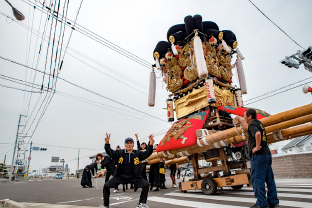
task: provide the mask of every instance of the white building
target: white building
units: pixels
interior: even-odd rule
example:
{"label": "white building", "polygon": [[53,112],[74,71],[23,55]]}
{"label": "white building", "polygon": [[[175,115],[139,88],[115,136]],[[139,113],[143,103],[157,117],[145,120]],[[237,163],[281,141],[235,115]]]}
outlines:
{"label": "white building", "polygon": [[312,151],[312,135],[308,135],[306,136],[305,136],[293,139],[286,145],[281,149],[283,152],[288,153],[294,153],[303,152]]}

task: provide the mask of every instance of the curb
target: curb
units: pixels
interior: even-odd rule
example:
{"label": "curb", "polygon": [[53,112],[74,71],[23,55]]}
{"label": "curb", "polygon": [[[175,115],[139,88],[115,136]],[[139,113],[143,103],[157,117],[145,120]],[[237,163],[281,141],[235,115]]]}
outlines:
{"label": "curb", "polygon": [[26,206],[24,206],[24,205],[14,201],[7,199],[3,199],[5,200],[0,201],[0,207],[4,207],[19,208],[26,208]]}

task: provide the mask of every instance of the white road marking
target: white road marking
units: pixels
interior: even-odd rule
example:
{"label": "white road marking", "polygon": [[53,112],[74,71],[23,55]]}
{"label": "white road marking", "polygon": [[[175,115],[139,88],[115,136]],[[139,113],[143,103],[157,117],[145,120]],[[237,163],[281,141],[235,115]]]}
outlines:
{"label": "white road marking", "polygon": [[[257,199],[253,198],[234,197],[230,197],[214,195],[208,195],[196,194],[178,193],[167,193],[166,196],[172,196],[185,197],[194,198],[207,199],[214,200],[227,201],[242,202],[255,203]],[[305,202],[291,201],[285,200],[281,200],[280,203],[280,205],[285,206],[289,206],[306,208],[310,208],[312,207],[312,203]]]}
{"label": "white road marking", "polygon": [[[278,197],[282,197],[297,198],[311,199],[312,197],[311,195],[298,194],[288,193],[277,193]],[[235,192],[230,191],[225,193],[229,194],[238,195],[243,195],[254,196],[254,193],[252,192],[241,192],[235,191]],[[312,204],[311,205],[312,207]]]}
{"label": "white road marking", "polygon": [[183,206],[187,207],[204,208],[210,207],[217,208],[225,208],[232,207],[239,208],[243,208],[243,206],[226,205],[211,203],[200,202],[192,201],[181,200],[168,198],[162,197],[150,197],[149,196],[148,201],[152,201],[157,202],[170,204],[175,205]]}
{"label": "white road marking", "polygon": [[119,204],[128,202],[132,201],[139,200],[139,198],[131,200],[126,200],[124,201],[111,204],[110,205],[110,206]]}
{"label": "white road marking", "polygon": [[[74,203],[72,202],[75,202],[86,201],[94,199],[99,199],[103,200],[103,198],[101,197],[96,197],[94,198],[89,198],[80,200],[76,200],[63,202],[57,202],[57,204]],[[114,196],[122,195],[125,193],[120,193],[118,194],[114,194]],[[131,197],[126,197],[129,198]]]}
{"label": "white road marking", "polygon": [[312,188],[312,185],[293,185],[289,184],[291,185],[277,185],[277,187],[285,187],[300,188]]}
{"label": "white road marking", "polygon": [[[297,192],[308,193],[312,193],[312,189],[302,189],[286,188],[281,188],[277,187],[277,191],[279,194],[279,191],[284,191],[288,192],[287,191],[292,193]],[[244,188],[241,189],[244,190],[248,190],[253,191],[253,189],[248,187],[244,187]]]}

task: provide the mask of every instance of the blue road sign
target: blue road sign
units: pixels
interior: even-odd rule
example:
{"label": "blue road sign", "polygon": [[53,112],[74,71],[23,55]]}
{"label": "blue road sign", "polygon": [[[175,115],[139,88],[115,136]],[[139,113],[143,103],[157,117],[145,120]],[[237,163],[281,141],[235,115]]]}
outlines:
{"label": "blue road sign", "polygon": [[39,151],[39,147],[33,147],[33,151]]}
{"label": "blue road sign", "polygon": [[67,175],[68,171],[68,164],[66,164],[65,167],[65,172]]}

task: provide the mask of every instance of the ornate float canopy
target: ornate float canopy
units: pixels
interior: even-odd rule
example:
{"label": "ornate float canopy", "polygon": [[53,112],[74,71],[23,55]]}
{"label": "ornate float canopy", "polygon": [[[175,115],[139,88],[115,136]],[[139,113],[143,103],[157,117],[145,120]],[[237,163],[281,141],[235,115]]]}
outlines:
{"label": "ornate float canopy", "polygon": [[[231,30],[220,30],[217,24],[211,21],[203,21],[200,15],[184,17],[184,24],[179,24],[171,26],[167,33],[167,41],[159,41],[156,46],[153,52],[153,57],[156,63],[155,66],[161,73],[167,89],[172,94],[168,95],[173,98],[176,113],[178,119],[188,115],[209,105],[216,107],[221,106],[234,106],[232,107],[242,106],[241,95],[247,93],[245,78],[241,62],[244,58],[238,48],[238,44],[236,36]],[[235,66],[237,67],[240,88],[232,85],[232,70]],[[232,59],[236,53],[236,61],[231,65]]]}

